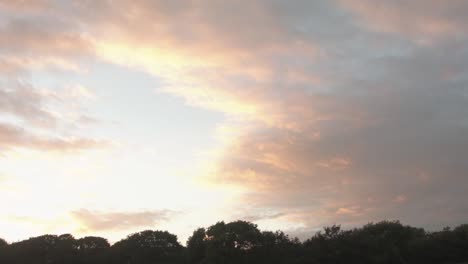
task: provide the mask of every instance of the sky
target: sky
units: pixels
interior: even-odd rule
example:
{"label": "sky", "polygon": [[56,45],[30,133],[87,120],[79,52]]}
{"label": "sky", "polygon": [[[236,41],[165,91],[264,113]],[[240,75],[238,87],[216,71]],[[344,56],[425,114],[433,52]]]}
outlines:
{"label": "sky", "polygon": [[147,229],[170,230],[184,243],[193,230],[221,221],[246,220],[254,223],[264,230],[283,230],[291,235],[306,238],[324,226],[338,224],[348,228],[386,219],[434,230],[467,222],[468,216],[468,30],[468,0],[400,0],[253,0],[226,1],[216,0],[83,0],[0,0],[0,212],[0,237],[12,242],[43,234],[71,233],[77,237],[99,235],[115,242],[129,234]]}

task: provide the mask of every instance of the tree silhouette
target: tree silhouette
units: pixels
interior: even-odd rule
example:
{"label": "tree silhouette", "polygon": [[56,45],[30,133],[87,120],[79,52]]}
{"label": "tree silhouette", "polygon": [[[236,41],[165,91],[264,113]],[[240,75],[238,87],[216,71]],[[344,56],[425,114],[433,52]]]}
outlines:
{"label": "tree silhouette", "polygon": [[6,258],[8,251],[8,244],[4,239],[0,238],[0,263],[4,263],[8,260]]}
{"label": "tree silhouette", "polygon": [[244,221],[236,221],[228,223],[219,222],[211,226],[206,229],[202,228],[197,229],[189,239],[187,245],[188,259],[190,263],[292,263],[290,259],[299,254],[300,244],[298,239],[291,240],[286,234],[280,231],[274,232],[260,232],[255,224]]}
{"label": "tree silhouette", "polygon": [[206,231],[206,259],[207,263],[239,263],[245,261],[249,256],[248,252],[252,251],[259,245],[261,234],[256,225],[245,221],[237,221],[226,224],[223,222],[219,222],[209,227]]}
{"label": "tree silhouette", "polygon": [[76,244],[80,261],[80,263],[89,263],[91,264],[104,263],[108,257],[108,252],[110,248],[110,244],[106,239],[99,237],[87,236],[76,241]]}
{"label": "tree silhouette", "polygon": [[112,246],[112,259],[113,263],[136,263],[140,264],[153,263],[178,263],[182,261],[183,257],[183,248],[177,240],[177,236],[165,231],[155,231],[148,230],[133,234],[118,242]]}
{"label": "tree silhouette", "polygon": [[338,263],[355,264],[401,264],[405,263],[418,264],[458,264],[468,262],[468,224],[461,225],[453,229],[448,228],[435,232],[427,232],[422,229],[403,225],[397,221],[384,221],[376,223],[370,223],[359,228],[344,230],[338,225],[327,226],[302,243],[296,238],[291,238],[283,231],[260,231],[255,224],[245,221],[219,222],[209,227],[196,229],[187,241],[187,249],[180,245],[176,236],[166,231],[156,231],[148,230],[132,234],[111,246],[105,238],[91,236],[75,239],[71,234],[55,235],[44,235],[9,244],[0,238],[0,264],[147,264],[151,263],[224,264],[264,264],[334,264]]}
{"label": "tree silhouette", "polygon": [[12,263],[37,264],[43,264],[52,262],[52,248],[56,245],[57,241],[57,235],[42,235],[44,236],[35,237],[19,242],[14,243],[10,245],[9,259]]}
{"label": "tree silhouette", "polygon": [[199,228],[193,232],[192,236],[190,236],[187,242],[187,251],[188,261],[191,263],[201,263],[203,262],[206,256],[206,241],[205,239],[207,238],[206,231],[204,228]]}

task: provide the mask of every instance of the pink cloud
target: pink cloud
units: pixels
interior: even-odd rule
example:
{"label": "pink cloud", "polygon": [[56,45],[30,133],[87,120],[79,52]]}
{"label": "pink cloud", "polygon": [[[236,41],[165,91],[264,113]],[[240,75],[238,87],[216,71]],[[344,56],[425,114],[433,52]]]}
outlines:
{"label": "pink cloud", "polygon": [[99,140],[84,138],[71,138],[47,137],[39,136],[26,131],[25,129],[12,125],[0,123],[0,146],[3,151],[14,148],[25,148],[43,151],[49,151],[70,152],[105,147],[109,146],[109,142]]}

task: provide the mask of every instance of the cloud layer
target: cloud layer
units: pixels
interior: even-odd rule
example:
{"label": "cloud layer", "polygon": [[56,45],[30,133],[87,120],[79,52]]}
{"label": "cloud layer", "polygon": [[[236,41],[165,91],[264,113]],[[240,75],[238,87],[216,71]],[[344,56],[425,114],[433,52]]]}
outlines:
{"label": "cloud layer", "polygon": [[[77,70],[80,59],[88,57],[144,71],[161,80],[162,86],[158,91],[183,98],[190,104],[224,113],[227,119],[220,127],[220,136],[224,139],[210,172],[203,178],[219,186],[234,186],[243,190],[238,204],[253,219],[282,219],[309,230],[333,221],[354,226],[373,220],[397,218],[414,225],[436,226],[455,224],[468,217],[464,187],[468,184],[466,158],[468,154],[468,38],[465,25],[468,8],[464,1],[398,1],[339,0],[335,1],[169,1],[85,1],[60,4],[53,1],[30,7],[20,4],[7,4],[8,10],[16,10],[19,17],[10,16],[0,29],[0,69],[5,74],[19,68],[48,66]],[[0,111],[34,123],[53,123],[55,118],[42,107],[40,96],[31,89],[0,89]],[[40,139],[11,125],[3,124],[0,128],[0,144],[7,147],[14,145],[36,148],[65,149],[70,146],[94,147],[96,141],[84,139],[70,140]],[[130,216],[125,213],[103,214],[80,210],[73,215],[91,229],[118,228],[134,225],[149,225],[166,213],[146,212]]]}

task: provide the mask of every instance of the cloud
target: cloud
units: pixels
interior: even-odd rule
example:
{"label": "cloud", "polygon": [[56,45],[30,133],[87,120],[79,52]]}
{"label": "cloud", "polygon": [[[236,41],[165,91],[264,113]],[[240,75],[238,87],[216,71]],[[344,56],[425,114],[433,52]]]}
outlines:
{"label": "cloud", "polygon": [[110,212],[92,211],[85,209],[81,209],[76,211],[71,212],[71,216],[77,221],[78,221],[84,231],[122,230],[126,230],[134,228],[150,227],[156,225],[161,222],[167,221],[175,212],[168,210],[158,210],[135,212]]}
{"label": "cloud", "polygon": [[29,124],[48,127],[54,126],[57,120],[55,116],[50,112],[44,109],[43,103],[47,98],[37,90],[28,85],[23,85],[16,82],[10,86],[12,88],[7,88],[7,85],[0,86],[0,113],[5,115],[6,114],[12,115],[28,121]]}
{"label": "cloud", "polygon": [[[249,204],[253,212],[258,208],[285,213],[285,217],[311,228],[335,221],[359,224],[384,218],[401,218],[415,224],[449,224],[463,218],[466,207],[458,202],[465,197],[461,187],[466,181],[463,173],[467,168],[461,157],[466,157],[467,113],[467,55],[463,13],[467,7],[459,0],[452,4],[417,1],[398,5],[388,0],[378,4],[367,1],[299,1],[293,5],[275,1],[239,1],[221,4],[210,1],[184,2],[143,1],[139,2],[114,1],[112,5],[105,1],[97,6],[84,3],[76,5],[77,16],[91,25],[97,55],[108,61],[144,70],[161,79],[165,86],[160,91],[185,98],[188,103],[225,113],[228,119],[223,130],[235,131],[221,151],[210,180],[217,184],[233,185],[243,189],[242,203]],[[453,208],[449,217],[422,217],[442,208]],[[411,198],[402,203],[393,201],[400,195]],[[421,181],[421,170],[431,181]],[[124,16],[119,10],[129,10]]]}
{"label": "cloud", "polygon": [[0,70],[8,70],[7,72],[16,74],[24,74],[31,70],[39,70],[52,69],[81,71],[81,62],[92,58],[93,46],[89,38],[83,33],[78,30],[79,25],[72,21],[68,17],[59,15],[59,11],[52,9],[45,9],[33,15],[15,10],[7,12],[0,21],[0,66]]}
{"label": "cloud", "polygon": [[39,11],[49,6],[49,1],[47,0],[27,1],[19,0],[1,0],[0,3],[0,7],[13,10],[16,11]]}
{"label": "cloud", "polygon": [[0,115],[2,130],[2,153],[5,149],[22,148],[29,148],[48,151],[63,151],[82,150],[109,145],[102,140],[84,138],[80,136],[69,136],[76,134],[76,129],[87,124],[96,123],[94,118],[83,113],[85,109],[83,102],[84,98],[94,98],[92,92],[82,86],[78,85],[61,89],[51,89],[47,87],[37,87],[33,82],[30,74],[48,70],[75,71],[82,70],[81,65],[84,60],[92,58],[92,45],[89,39],[78,29],[79,25],[68,17],[57,11],[57,6],[48,1],[36,1],[32,2],[18,1],[1,1],[0,6],[1,17],[0,22]]}
{"label": "cloud", "polygon": [[0,123],[0,148],[2,152],[9,149],[16,148],[26,148],[43,151],[49,151],[70,152],[89,149],[106,147],[110,144],[106,141],[83,138],[67,138],[57,137],[39,136],[31,133],[22,128],[8,124]]}
{"label": "cloud", "polygon": [[[419,225],[432,225],[457,224],[467,208],[459,203],[464,191],[459,186],[467,183],[464,173],[468,168],[461,158],[466,156],[467,128],[467,115],[466,78],[462,77],[466,70],[466,49],[441,46],[417,50],[408,56],[397,58],[388,58],[368,61],[371,69],[378,69],[383,73],[378,79],[347,81],[340,85],[351,87],[357,95],[341,92],[331,96],[329,105],[321,110],[321,115],[330,117],[310,123],[303,123],[297,131],[282,127],[273,127],[261,125],[237,138],[225,151],[214,180],[244,186],[247,192],[244,199],[255,208],[261,207],[284,212],[295,221],[303,223],[311,227],[332,222],[360,224],[370,220],[397,218]],[[290,110],[284,106],[285,118],[296,119],[298,115],[292,110],[302,105],[304,109],[317,107],[313,100],[304,95],[302,100],[292,100],[284,104],[293,106]],[[438,217],[429,212],[451,208],[449,217]],[[354,113],[363,113],[357,118],[345,109],[355,109]],[[307,120],[307,111],[303,111],[302,119]]]}
{"label": "cloud", "polygon": [[[297,1],[293,4],[282,1],[239,1],[231,2],[199,1],[122,1],[76,2],[54,7],[68,18],[52,17],[58,21],[65,20],[66,30],[49,25],[47,21],[39,20],[45,27],[38,28],[30,21],[13,21],[1,30],[7,35],[23,31],[25,35],[11,36],[18,44],[19,50],[12,46],[5,50],[10,58],[0,65],[9,69],[14,57],[8,53],[19,55],[28,50],[68,61],[76,54],[92,54],[106,61],[146,71],[161,80],[163,86],[159,91],[184,98],[190,104],[225,113],[227,121],[223,125],[223,131],[230,135],[220,150],[211,175],[205,177],[215,184],[234,186],[244,190],[239,200],[253,220],[265,210],[310,230],[334,222],[356,226],[374,220],[399,218],[413,225],[442,225],[453,224],[467,217],[466,194],[462,187],[467,185],[466,170],[468,123],[468,93],[467,89],[468,55],[465,16],[468,6],[462,1],[445,2],[429,1],[395,2],[347,1]],[[90,218],[88,227],[96,229],[117,225],[126,214],[77,211],[74,216],[85,222]],[[31,44],[42,36],[43,29],[45,38],[56,50],[44,44]],[[140,223],[130,217],[129,224]]]}
{"label": "cloud", "polygon": [[282,213],[275,213],[271,214],[250,215],[240,218],[246,221],[254,222],[262,220],[276,219],[284,216],[286,214]]}
{"label": "cloud", "polygon": [[[65,59],[80,56],[85,56],[92,51],[92,44],[86,34],[80,30],[79,24],[70,17],[62,12],[58,12],[58,6],[51,3],[46,4],[46,1],[36,1],[32,2],[18,1],[8,1],[10,5],[0,4],[0,11],[3,11],[2,6],[44,6],[48,5],[49,7],[38,11],[33,14],[29,13],[24,13],[19,10],[13,9],[6,12],[0,21],[0,30],[1,34],[0,41],[1,46],[0,50],[2,56],[22,57],[26,59],[30,56],[34,55],[38,57],[29,57],[29,59],[39,60],[46,57],[61,57]],[[14,3],[22,3],[17,5]]]}
{"label": "cloud", "polygon": [[110,145],[109,141],[98,139],[93,139],[80,136],[70,136],[71,132],[70,129],[64,129],[68,126],[79,127],[86,126],[90,124],[98,124],[95,118],[82,114],[82,109],[81,102],[83,99],[94,98],[91,92],[81,86],[72,87],[61,91],[55,92],[44,89],[38,89],[23,81],[5,81],[3,84],[0,80],[0,117],[2,120],[0,123],[0,146],[3,152],[10,149],[19,148],[28,148],[38,150],[68,152],[72,151],[106,147]]}
{"label": "cloud", "polygon": [[[298,59],[297,53],[305,60],[312,61],[321,54],[314,42],[306,41],[294,29],[278,23],[275,14],[281,6],[270,6],[265,2],[237,1],[229,6],[208,1],[204,1],[189,3],[176,1],[170,4],[163,1],[143,1],[136,3],[125,1],[116,1],[111,5],[105,1],[102,6],[82,4],[77,6],[78,14],[85,14],[95,37],[94,41],[97,55],[112,62],[145,69],[163,80],[166,85],[161,90],[186,98],[188,102],[232,114],[254,114],[258,111],[264,111],[258,105],[257,94],[268,93],[271,78],[277,73],[287,71],[288,78],[282,77],[282,81],[298,85],[305,82],[320,82],[316,75],[303,70],[301,66],[283,68],[282,63]],[[119,10],[131,10],[129,15],[121,16]],[[245,89],[237,89],[238,82],[243,82]],[[190,25],[189,31],[185,25]]]}
{"label": "cloud", "polygon": [[1,28],[0,46],[1,45],[3,54],[26,55],[38,55],[45,56],[49,55],[58,56],[83,55],[90,47],[85,38],[78,33],[70,32],[70,28],[62,28],[52,23],[60,22],[60,18],[54,21],[43,20],[45,21],[38,20],[32,21],[24,19],[12,20]]}
{"label": "cloud", "polygon": [[394,34],[401,34],[410,37],[415,40],[425,42],[451,37],[466,35],[467,32],[464,26],[468,21],[464,13],[468,8],[466,1],[460,0],[452,1],[448,3],[437,1],[426,1],[422,0],[412,1],[381,1],[377,2],[368,0],[338,0],[344,7],[356,14],[359,18],[359,24],[365,27],[376,31]]}

